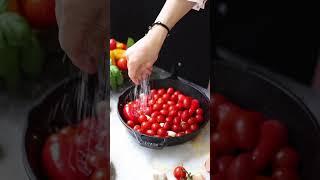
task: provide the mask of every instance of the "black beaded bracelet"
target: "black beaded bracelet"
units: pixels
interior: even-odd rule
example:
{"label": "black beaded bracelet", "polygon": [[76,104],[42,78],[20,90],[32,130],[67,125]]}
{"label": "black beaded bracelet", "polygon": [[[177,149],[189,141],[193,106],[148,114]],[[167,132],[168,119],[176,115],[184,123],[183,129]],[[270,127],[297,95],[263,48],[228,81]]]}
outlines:
{"label": "black beaded bracelet", "polygon": [[168,31],[168,35],[166,36],[169,36],[170,28],[166,25],[159,21],[156,22],[154,22],[150,27],[149,25],[149,30],[151,30],[155,25],[159,25],[163,27]]}

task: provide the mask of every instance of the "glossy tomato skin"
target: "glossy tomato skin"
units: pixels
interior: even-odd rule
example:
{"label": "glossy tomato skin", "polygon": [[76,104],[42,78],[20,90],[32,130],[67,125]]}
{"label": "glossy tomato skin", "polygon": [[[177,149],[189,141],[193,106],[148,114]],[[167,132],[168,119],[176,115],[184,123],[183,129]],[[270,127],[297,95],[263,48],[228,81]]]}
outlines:
{"label": "glossy tomato skin", "polygon": [[98,168],[100,169],[96,169],[90,177],[90,180],[107,180],[111,177],[110,176],[106,168]]}
{"label": "glossy tomato skin", "polygon": [[57,25],[56,21],[55,10],[55,0],[40,0],[36,1],[32,0],[22,0],[21,3],[22,14],[33,27],[38,28],[45,28],[52,27]]}
{"label": "glossy tomato skin", "polygon": [[273,169],[289,169],[296,170],[298,169],[299,161],[299,156],[296,150],[290,147],[284,147],[278,152],[276,154],[273,160]]}
{"label": "glossy tomato skin", "polygon": [[133,121],[129,120],[128,122],[127,120],[127,123],[129,127],[133,128],[135,124]]}
{"label": "glossy tomato skin", "polygon": [[220,132],[214,132],[211,139],[214,151],[218,154],[217,155],[223,154],[227,154],[235,150],[235,146],[232,139],[231,135],[227,132],[223,131]]}
{"label": "glossy tomato skin", "polygon": [[286,145],[288,141],[288,135],[286,127],[283,124],[276,120],[268,120],[263,123],[261,127],[261,132],[259,142],[256,148],[254,149],[252,157],[254,161],[256,170],[259,171],[263,170],[269,163],[271,163],[272,159],[275,155],[280,149],[282,147]]}
{"label": "glossy tomato skin", "polygon": [[251,156],[251,154],[247,154],[241,154],[236,157],[231,163],[228,168],[226,175],[226,180],[255,180],[256,174],[254,171],[253,162]]}
{"label": "glossy tomato skin", "polygon": [[42,163],[45,170],[48,176],[53,179],[79,179],[84,180],[86,179],[86,175],[82,173],[78,170],[71,167],[75,165],[76,159],[74,155],[71,150],[72,148],[72,144],[70,140],[70,139],[63,138],[63,137],[57,134],[54,134],[49,137],[45,143],[42,153]]}
{"label": "glossy tomato skin", "polygon": [[127,63],[127,59],[125,58],[119,58],[121,59],[117,60],[117,66],[120,70],[127,71],[128,70]]}
{"label": "glossy tomato skin", "polygon": [[300,179],[298,174],[295,170],[285,169],[280,169],[275,171],[274,171],[272,176],[272,180],[298,180]]}
{"label": "glossy tomato skin", "polygon": [[167,131],[163,128],[159,128],[157,131],[157,135],[159,135],[161,137],[166,137],[167,135]]}
{"label": "glossy tomato skin", "polygon": [[256,146],[258,142],[260,133],[260,129],[262,121],[260,116],[255,116],[255,113],[253,113],[243,110],[238,110],[238,112],[234,118],[233,116],[233,122],[232,131],[233,139],[237,146],[237,148],[239,148],[243,150],[249,150],[247,151],[253,150]]}
{"label": "glossy tomato skin", "polygon": [[172,95],[174,93],[174,89],[171,87],[167,89],[167,94]]}
{"label": "glossy tomato skin", "polygon": [[227,155],[228,156],[223,156],[217,159],[214,163],[214,172],[221,173],[225,173],[229,167],[234,158],[233,156]]}
{"label": "glossy tomato skin", "polygon": [[128,103],[130,104],[126,104],[123,109],[123,114],[128,122],[128,120],[135,121],[136,121],[136,118],[134,114],[134,111],[132,103]]}
{"label": "glossy tomato skin", "polygon": [[185,167],[179,166],[175,168],[173,173],[174,177],[178,180],[184,180],[186,178],[187,174],[186,170],[183,168]]}
{"label": "glossy tomato skin", "polygon": [[116,49],[116,40],[112,38],[110,40],[110,50],[112,50]]}
{"label": "glossy tomato skin", "polygon": [[191,126],[190,124],[190,130],[193,132],[197,131],[199,128],[200,127],[196,124],[192,124]]}

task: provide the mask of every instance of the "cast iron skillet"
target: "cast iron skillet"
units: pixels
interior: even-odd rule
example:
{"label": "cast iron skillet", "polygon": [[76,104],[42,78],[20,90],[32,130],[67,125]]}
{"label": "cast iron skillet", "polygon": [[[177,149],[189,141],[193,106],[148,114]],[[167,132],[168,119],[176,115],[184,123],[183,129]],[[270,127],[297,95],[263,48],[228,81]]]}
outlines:
{"label": "cast iron skillet", "polygon": [[81,84],[81,79],[78,77],[71,77],[63,81],[50,90],[32,106],[27,118],[27,122],[24,129],[23,146],[23,161],[26,172],[30,180],[43,180],[48,178],[42,167],[41,156],[42,148],[47,137],[59,129],[68,125],[74,124],[83,117],[91,116],[95,113],[92,110],[94,100],[95,84],[97,84],[89,80],[89,83],[83,91],[82,97],[86,100],[86,103],[82,105],[80,112],[78,104],[77,94]]}
{"label": "cast iron skillet", "polygon": [[181,144],[190,140],[197,136],[201,130],[205,127],[209,120],[209,111],[210,101],[208,96],[198,88],[194,86],[194,85],[178,79],[177,74],[181,64],[179,63],[174,70],[173,74],[169,78],[165,79],[151,80],[150,83],[151,88],[165,88],[172,87],[176,90],[178,90],[189,96],[191,96],[199,100],[200,104],[204,111],[204,122],[200,125],[198,130],[190,134],[181,137],[159,138],[142,134],[134,130],[128,126],[125,122],[125,118],[123,114],[123,108],[125,104],[133,99],[133,95],[134,85],[125,90],[120,96],[118,102],[118,114],[121,121],[127,129],[131,135],[135,138],[140,145],[148,148],[155,149],[161,149],[167,146],[171,146]]}
{"label": "cast iron skillet", "polygon": [[241,106],[247,108],[262,112],[271,118],[277,119],[287,125],[289,132],[289,143],[296,148],[300,155],[301,161],[300,172],[302,180],[319,180],[320,178],[319,170],[320,156],[320,132],[319,123],[308,109],[301,99],[296,96],[296,95],[279,83],[269,78],[271,76],[258,70],[256,68],[251,66],[230,64],[225,62],[216,62],[213,69],[214,77],[212,82],[213,82],[214,91],[223,94],[232,101]]}

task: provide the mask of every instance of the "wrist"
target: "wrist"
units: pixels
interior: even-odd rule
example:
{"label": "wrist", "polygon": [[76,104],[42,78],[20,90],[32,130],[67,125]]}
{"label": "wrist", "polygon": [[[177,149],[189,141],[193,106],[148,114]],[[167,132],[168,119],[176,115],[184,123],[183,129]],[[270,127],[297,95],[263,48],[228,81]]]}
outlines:
{"label": "wrist", "polygon": [[159,25],[156,25],[152,27],[148,32],[146,36],[149,36],[152,41],[153,45],[157,46],[157,47],[161,48],[168,34],[168,31],[163,27]]}

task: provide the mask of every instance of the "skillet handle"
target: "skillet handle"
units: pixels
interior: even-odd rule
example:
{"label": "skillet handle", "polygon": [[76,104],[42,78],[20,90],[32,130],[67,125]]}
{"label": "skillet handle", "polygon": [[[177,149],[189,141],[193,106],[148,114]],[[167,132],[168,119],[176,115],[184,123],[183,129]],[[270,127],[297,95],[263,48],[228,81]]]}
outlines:
{"label": "skillet handle", "polygon": [[134,132],[135,137],[140,145],[148,148],[155,149],[159,149],[159,150],[164,148],[165,147],[167,143],[166,144],[166,140],[165,138],[161,139],[163,138],[153,138],[146,136],[142,134],[138,134],[138,133],[134,131],[133,134]]}
{"label": "skillet handle", "polygon": [[172,67],[172,72],[171,76],[166,79],[178,79],[179,70],[182,68],[182,64],[183,63],[179,62]]}

